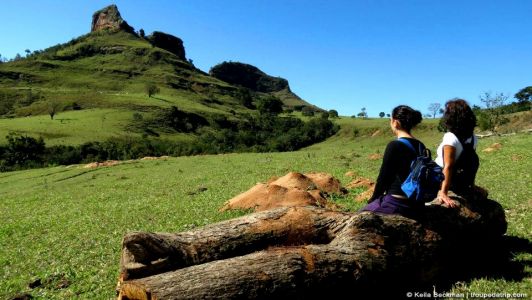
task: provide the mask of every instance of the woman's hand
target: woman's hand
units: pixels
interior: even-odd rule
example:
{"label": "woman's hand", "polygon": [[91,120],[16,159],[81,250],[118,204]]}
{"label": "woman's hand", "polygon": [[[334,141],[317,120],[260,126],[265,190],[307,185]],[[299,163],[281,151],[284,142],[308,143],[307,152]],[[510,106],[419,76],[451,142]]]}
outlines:
{"label": "woman's hand", "polygon": [[438,194],[437,199],[441,201],[445,206],[452,208],[458,207],[457,203],[447,195],[448,194],[441,191],[439,191]]}

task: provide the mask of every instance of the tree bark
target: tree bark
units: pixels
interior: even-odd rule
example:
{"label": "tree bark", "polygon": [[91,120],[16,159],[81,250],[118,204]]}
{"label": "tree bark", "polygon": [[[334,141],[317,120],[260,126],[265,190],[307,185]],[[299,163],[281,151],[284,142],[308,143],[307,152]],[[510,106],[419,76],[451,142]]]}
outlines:
{"label": "tree bark", "polygon": [[496,202],[486,199],[471,204],[460,198],[462,204],[459,209],[451,209],[433,205],[427,207],[423,218],[417,221],[396,215],[380,215],[372,213],[342,213],[315,207],[284,207],[253,214],[207,226],[191,231],[172,234],[164,233],[130,233],[124,237],[121,264],[121,274],[118,287],[119,299],[181,299],[204,298],[312,298],[326,291],[328,296],[333,293],[369,291],[376,286],[388,283],[428,284],[444,272],[449,260],[451,251],[465,241],[489,239],[504,234],[506,227],[503,208]]}

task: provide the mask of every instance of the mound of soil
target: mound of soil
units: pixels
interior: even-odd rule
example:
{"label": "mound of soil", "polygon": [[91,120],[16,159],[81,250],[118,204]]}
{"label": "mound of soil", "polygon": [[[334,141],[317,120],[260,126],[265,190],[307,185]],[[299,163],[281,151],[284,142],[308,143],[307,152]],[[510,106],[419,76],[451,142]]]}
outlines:
{"label": "mound of soil", "polygon": [[117,165],[122,163],[121,161],[113,160],[108,160],[110,161],[100,162],[94,162],[84,165],[83,168],[94,168],[101,167],[112,166]]}
{"label": "mound of soil", "polygon": [[381,154],[375,153],[373,154],[371,154],[368,158],[371,160],[378,160],[382,158],[383,156]]}
{"label": "mound of soil", "polygon": [[351,189],[357,188],[361,187],[367,189],[367,190],[360,194],[356,196],[355,201],[361,202],[364,201],[368,200],[372,195],[374,191],[375,186],[375,182],[369,179],[361,177],[357,177],[359,178],[356,178],[347,185],[346,188]]}
{"label": "mound of soil", "polygon": [[169,158],[169,156],[165,156],[155,157],[147,156],[140,159],[141,160],[152,160],[167,159]]}
{"label": "mound of soil", "polygon": [[498,143],[495,143],[493,144],[487,148],[481,151],[486,152],[494,152],[501,149],[502,148],[502,144]]}
{"label": "mound of soil", "polygon": [[349,171],[345,173],[344,176],[349,177],[356,177],[357,175],[357,173],[353,171]]}
{"label": "mound of soil", "polygon": [[231,209],[251,209],[255,211],[261,211],[282,206],[313,206],[326,207],[331,209],[338,208],[335,204],[328,201],[323,194],[343,194],[347,192],[341,185],[339,180],[328,174],[324,173],[314,173],[304,174],[291,172],[282,177],[269,180],[268,183],[259,183],[244,193],[240,194],[226,202],[220,210],[223,211]]}

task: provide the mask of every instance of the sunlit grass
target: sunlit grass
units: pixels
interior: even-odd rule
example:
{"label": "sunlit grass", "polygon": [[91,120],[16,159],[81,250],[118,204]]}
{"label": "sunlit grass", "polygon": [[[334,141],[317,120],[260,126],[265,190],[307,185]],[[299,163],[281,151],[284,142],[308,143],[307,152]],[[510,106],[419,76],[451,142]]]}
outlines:
{"label": "sunlit grass", "polygon": [[[47,299],[83,298],[92,299],[109,299],[114,297],[114,287],[117,280],[121,241],[125,233],[133,231],[175,232],[239,216],[242,212],[218,212],[224,202],[259,182],[264,182],[273,176],[281,176],[290,171],[331,173],[345,185],[353,179],[344,175],[351,170],[361,176],[375,180],[381,160],[369,160],[369,155],[383,152],[385,144],[394,138],[387,130],[387,120],[347,120],[352,128],[357,127],[382,128],[383,133],[372,138],[371,135],[334,137],[324,142],[296,152],[276,153],[247,153],[182,157],[151,161],[134,161],[111,167],[88,169],[81,166],[59,167],[4,173],[0,173],[0,209],[2,216],[0,223],[0,297],[5,298],[26,291],[38,298]],[[488,188],[491,196],[505,207],[509,224],[508,234],[530,239],[532,224],[530,213],[530,193],[532,186],[529,170],[531,135],[521,134],[515,136],[480,139],[479,150],[481,165],[477,184]],[[456,290],[521,292],[530,291],[530,278],[517,282],[481,278],[454,286]],[[357,189],[342,197],[332,197],[333,201],[348,211],[357,211],[364,204],[354,202],[353,198],[363,190]],[[68,287],[58,288],[54,282],[32,290],[27,285],[38,277],[43,280],[59,277],[68,279]],[[415,134],[434,150],[442,135],[431,130],[418,130]],[[501,150],[491,153],[480,151],[495,142],[503,144]],[[523,262],[530,262],[530,256],[520,256]]]}

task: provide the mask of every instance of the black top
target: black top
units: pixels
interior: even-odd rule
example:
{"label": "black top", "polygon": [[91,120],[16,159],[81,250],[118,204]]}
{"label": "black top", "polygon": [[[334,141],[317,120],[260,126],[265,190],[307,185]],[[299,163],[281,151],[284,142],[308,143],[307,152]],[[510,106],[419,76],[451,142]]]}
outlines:
{"label": "black top", "polygon": [[409,147],[402,142],[397,140],[393,141],[388,144],[384,153],[383,160],[371,200],[379,197],[386,193],[389,194],[401,195],[406,197],[405,193],[401,190],[401,185],[408,176],[410,172],[410,167],[412,162],[416,157],[421,143],[423,149],[426,147],[418,140],[410,138],[406,138],[412,145],[416,149],[416,153]]}

